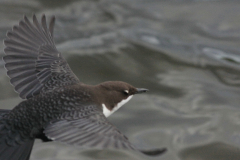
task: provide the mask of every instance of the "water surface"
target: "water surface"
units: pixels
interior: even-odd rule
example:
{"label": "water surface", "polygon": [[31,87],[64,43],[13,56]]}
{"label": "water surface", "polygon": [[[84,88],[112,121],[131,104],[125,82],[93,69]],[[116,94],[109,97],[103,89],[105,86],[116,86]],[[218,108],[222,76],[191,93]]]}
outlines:
{"label": "water surface", "polygon": [[[33,149],[31,160],[71,160],[82,159],[87,160],[104,159],[111,159],[152,160],[156,159],[173,160],[219,160],[240,159],[240,110],[239,106],[240,84],[240,23],[239,19],[240,11],[240,2],[234,1],[197,1],[185,0],[181,1],[141,0],[85,0],[58,1],[35,0],[17,1],[0,1],[0,39],[4,39],[7,31],[22,18],[24,13],[30,18],[33,12],[39,17],[44,13],[48,16],[55,15],[57,19],[54,35],[56,44],[58,49],[68,61],[72,69],[83,83],[94,84],[109,80],[120,80],[125,81],[137,87],[143,87],[151,90],[146,94],[136,95],[132,100],[108,119],[114,124],[136,145],[140,148],[156,148],[167,147],[169,152],[159,157],[148,157],[137,153],[125,151],[115,151],[83,150],[56,142],[44,143],[37,140]],[[21,101],[9,83],[9,79],[5,73],[3,61],[0,61],[0,108],[12,108]],[[3,57],[3,47],[1,43],[0,57]]]}

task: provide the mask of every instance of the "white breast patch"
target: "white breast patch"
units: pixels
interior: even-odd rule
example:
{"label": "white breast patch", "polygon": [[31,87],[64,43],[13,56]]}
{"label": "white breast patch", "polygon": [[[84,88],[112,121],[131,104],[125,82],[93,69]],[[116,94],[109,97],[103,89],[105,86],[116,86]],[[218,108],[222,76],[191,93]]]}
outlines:
{"label": "white breast patch", "polygon": [[103,113],[107,118],[109,116],[117,110],[126,103],[134,96],[132,95],[130,96],[126,99],[123,100],[116,105],[111,111],[108,109],[107,108],[105,105],[106,104],[102,104],[103,109]]}

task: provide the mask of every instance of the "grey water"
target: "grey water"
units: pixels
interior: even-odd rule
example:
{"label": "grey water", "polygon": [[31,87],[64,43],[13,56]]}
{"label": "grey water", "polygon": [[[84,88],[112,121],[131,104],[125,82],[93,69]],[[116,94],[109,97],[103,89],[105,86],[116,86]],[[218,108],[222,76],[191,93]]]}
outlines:
{"label": "grey water", "polygon": [[[109,80],[118,80],[125,81],[137,87],[149,88],[149,93],[137,95],[128,103],[117,112],[108,119],[138,147],[147,149],[167,147],[168,151],[164,155],[157,157],[148,157],[141,154],[129,151],[82,149],[55,142],[43,143],[37,140],[32,151],[31,160],[94,160],[98,159],[161,160],[240,160],[240,14],[240,1],[208,0],[79,0],[54,0],[50,1],[44,0],[26,0],[22,1],[10,0],[6,1],[2,0],[0,4],[0,40],[4,39],[7,31],[21,19],[24,14],[30,18],[34,12],[39,19],[44,12],[48,18],[52,15],[57,17],[54,35],[57,48],[68,61],[72,69],[83,83],[94,84]],[[4,62],[0,59],[0,109],[11,109],[21,101],[10,84],[4,68]],[[4,45],[0,42],[0,58],[4,55]]]}

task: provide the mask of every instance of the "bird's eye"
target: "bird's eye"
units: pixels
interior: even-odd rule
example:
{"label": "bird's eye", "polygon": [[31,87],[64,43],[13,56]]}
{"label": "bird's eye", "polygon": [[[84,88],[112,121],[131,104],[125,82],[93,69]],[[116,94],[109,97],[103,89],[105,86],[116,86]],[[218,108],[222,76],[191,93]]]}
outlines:
{"label": "bird's eye", "polygon": [[124,92],[127,96],[129,93],[129,91],[128,90],[124,90]]}

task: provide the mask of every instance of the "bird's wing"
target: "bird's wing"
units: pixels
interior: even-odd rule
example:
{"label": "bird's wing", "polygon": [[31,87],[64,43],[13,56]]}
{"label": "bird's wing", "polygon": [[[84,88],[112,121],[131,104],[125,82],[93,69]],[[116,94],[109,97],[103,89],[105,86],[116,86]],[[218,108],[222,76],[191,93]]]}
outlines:
{"label": "bird's wing", "polygon": [[97,148],[101,149],[105,148],[120,149],[126,149],[135,150],[134,146],[129,142],[127,137],[121,133],[118,129],[109,122],[103,114],[99,107],[94,105],[90,105],[81,110],[81,112],[77,111],[73,111],[65,114],[60,118],[48,124],[44,130],[44,134],[50,139],[55,141],[59,141],[68,144],[89,148]]}
{"label": "bird's wing", "polygon": [[42,16],[41,23],[39,23],[35,15],[33,15],[33,23],[30,22],[26,16],[19,23],[19,25],[15,25],[12,30],[7,33],[7,39],[3,41],[6,47],[5,47],[4,51],[6,55],[2,59],[6,62],[5,67],[8,71],[7,70],[7,75],[11,78],[10,82],[15,88],[21,98],[26,99],[30,98],[43,92],[51,91],[56,88],[68,85],[79,83],[79,79],[75,75],[70,68],[66,60],[62,57],[61,53],[57,51],[53,38],[53,32],[55,19],[54,15],[51,19],[48,28],[45,15]]}
{"label": "bird's wing", "polygon": [[63,114],[61,117],[51,122],[47,125],[43,131],[47,138],[56,141],[62,142],[68,144],[90,148],[105,149],[103,148],[112,149],[122,149],[133,150],[138,151],[150,156],[156,156],[160,155],[166,151],[166,148],[155,149],[149,150],[140,150],[134,147],[134,145],[129,142],[128,138],[124,135],[114,126],[110,123],[99,108],[99,106],[93,105],[86,105],[81,107],[81,111],[74,111]]}

